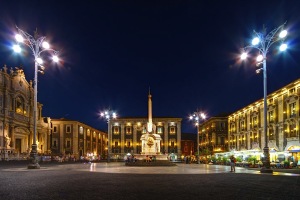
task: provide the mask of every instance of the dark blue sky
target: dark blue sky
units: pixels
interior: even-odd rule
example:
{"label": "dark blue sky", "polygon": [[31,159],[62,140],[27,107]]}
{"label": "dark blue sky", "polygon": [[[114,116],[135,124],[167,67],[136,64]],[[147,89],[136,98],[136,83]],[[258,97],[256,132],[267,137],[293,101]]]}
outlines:
{"label": "dark blue sky", "polygon": [[210,117],[224,112],[231,113],[263,97],[263,83],[262,74],[255,74],[255,64],[241,64],[238,57],[241,48],[251,42],[253,30],[260,31],[264,24],[270,31],[287,21],[289,51],[278,55],[275,43],[268,55],[267,67],[268,71],[268,93],[274,91],[298,78],[300,74],[299,37],[300,4],[299,0],[265,1],[183,1],[98,1],[83,1],[75,3],[71,1],[4,1],[0,0],[0,66],[6,64],[10,67],[23,66],[27,79],[34,79],[33,57],[27,47],[28,56],[15,55],[10,48],[14,41],[12,36],[15,30],[15,25],[33,35],[33,31],[38,28],[40,34],[47,37],[55,49],[60,50],[63,63],[59,66],[47,65],[45,75],[39,75],[38,92],[38,101],[44,104],[43,115],[58,118],[63,117],[80,121],[101,130],[106,130],[107,123],[98,117],[99,112],[107,108],[113,109],[122,117],[146,117],[148,88],[150,87],[153,98],[153,117],[178,117],[183,118],[182,132],[195,132],[195,128],[187,119],[190,114],[198,109],[203,111]]}

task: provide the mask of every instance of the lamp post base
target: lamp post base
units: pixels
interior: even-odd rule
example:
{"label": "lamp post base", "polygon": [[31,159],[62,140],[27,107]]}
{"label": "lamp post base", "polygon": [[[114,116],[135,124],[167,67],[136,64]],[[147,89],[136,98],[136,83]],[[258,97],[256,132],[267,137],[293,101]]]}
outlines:
{"label": "lamp post base", "polygon": [[37,146],[36,144],[32,144],[32,149],[30,153],[30,162],[28,166],[28,169],[40,169],[40,166],[38,162],[37,153]]}
{"label": "lamp post base", "polygon": [[264,163],[264,167],[261,167],[263,168],[259,171],[262,173],[273,173],[273,171],[270,166],[270,160],[269,147],[265,146],[267,147],[264,147],[263,152],[264,150],[264,157],[265,159],[263,163]]}
{"label": "lamp post base", "polygon": [[264,168],[261,168],[260,172],[263,173],[273,173],[273,170],[272,169],[263,167]]}
{"label": "lamp post base", "polygon": [[31,163],[28,165],[28,169],[40,169],[40,165],[37,163],[33,164],[35,163]]}

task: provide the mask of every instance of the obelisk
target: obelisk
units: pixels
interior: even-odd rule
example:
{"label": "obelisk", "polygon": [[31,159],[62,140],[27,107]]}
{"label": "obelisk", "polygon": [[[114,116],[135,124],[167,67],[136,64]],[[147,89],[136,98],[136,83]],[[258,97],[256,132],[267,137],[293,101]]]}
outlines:
{"label": "obelisk", "polygon": [[152,133],[153,129],[152,118],[152,97],[150,92],[150,88],[149,87],[148,102],[148,118],[147,127],[147,131],[148,133]]}

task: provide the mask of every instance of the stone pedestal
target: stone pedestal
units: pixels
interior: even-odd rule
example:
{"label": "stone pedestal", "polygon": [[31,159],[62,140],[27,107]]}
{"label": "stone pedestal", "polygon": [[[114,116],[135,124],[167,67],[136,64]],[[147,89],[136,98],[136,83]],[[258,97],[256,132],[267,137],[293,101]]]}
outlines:
{"label": "stone pedestal", "polygon": [[156,155],[160,154],[160,143],[161,139],[160,135],[156,134],[152,134],[148,133],[141,136],[142,146],[142,150],[141,154],[144,155]]}

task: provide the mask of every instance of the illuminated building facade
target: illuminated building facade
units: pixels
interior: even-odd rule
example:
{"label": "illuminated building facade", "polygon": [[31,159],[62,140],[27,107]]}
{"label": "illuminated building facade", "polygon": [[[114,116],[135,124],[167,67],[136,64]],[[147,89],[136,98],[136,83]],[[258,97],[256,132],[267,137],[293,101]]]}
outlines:
{"label": "illuminated building facade", "polygon": [[217,116],[210,118],[199,125],[199,137],[200,155],[209,153],[211,155],[215,153],[223,152],[228,151],[228,118],[226,114]]}
{"label": "illuminated building facade", "polygon": [[[300,94],[300,79],[299,79],[268,95],[267,100],[267,124],[268,146],[270,149],[270,161],[274,161],[279,160],[279,161],[288,160],[297,163],[300,158],[299,127],[300,120],[299,116],[300,112],[299,108],[300,102],[299,96]],[[229,140],[229,147],[231,151],[249,152],[255,154],[258,158],[262,156],[262,150],[264,147],[266,137],[265,139],[263,132],[263,98],[231,114],[228,119],[229,130],[228,134]]]}
{"label": "illuminated building facade", "polygon": [[[147,127],[148,118],[146,117],[144,118],[119,118],[110,120],[108,124],[109,146],[109,154],[112,159],[123,159],[124,156],[129,153],[132,154],[139,154],[142,152],[141,139],[142,135],[147,133],[146,127]],[[159,134],[161,136],[160,145],[160,154],[168,154],[170,159],[175,160],[181,156],[181,118],[153,118],[152,121],[156,128],[156,134]]]}
{"label": "illuminated building facade", "polygon": [[[0,71],[0,122],[0,142],[1,158],[5,160],[10,159],[26,159],[29,154],[33,140],[33,107],[34,95],[32,82],[27,82],[24,72],[21,68],[17,68],[8,70],[7,65],[5,65]],[[48,153],[47,145],[50,131],[50,127],[49,118],[42,118],[42,104],[38,103],[37,110],[37,143],[38,153]]]}
{"label": "illuminated building facade", "polygon": [[73,156],[78,159],[82,156],[87,157],[94,159],[104,159],[107,155],[107,145],[106,147],[107,141],[107,133],[100,131],[82,123],[77,121],[61,118],[63,119],[51,119],[52,129],[50,136],[50,141],[49,143],[52,155],[68,155]]}
{"label": "illuminated building facade", "polygon": [[183,140],[181,141],[182,151],[182,155],[185,156],[190,156],[194,155],[195,151],[195,142],[192,140]]}

